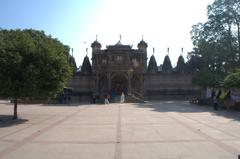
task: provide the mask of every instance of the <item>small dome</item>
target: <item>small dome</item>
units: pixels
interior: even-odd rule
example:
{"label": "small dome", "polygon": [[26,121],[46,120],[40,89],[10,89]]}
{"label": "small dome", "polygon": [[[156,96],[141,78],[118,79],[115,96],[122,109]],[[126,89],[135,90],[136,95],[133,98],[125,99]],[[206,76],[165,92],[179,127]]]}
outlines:
{"label": "small dome", "polygon": [[84,73],[92,73],[92,67],[89,59],[87,55],[84,57],[84,59],[82,64],[81,71]]}
{"label": "small dome", "polygon": [[138,43],[138,47],[143,47],[141,46],[148,47],[147,43],[143,40],[142,40]]}
{"label": "small dome", "polygon": [[151,73],[155,73],[158,72],[158,68],[157,63],[155,59],[155,57],[153,54],[150,58],[147,70],[147,72]]}
{"label": "small dome", "polygon": [[92,47],[97,47],[101,48],[101,43],[100,43],[96,40],[92,43],[91,47],[94,48]]}

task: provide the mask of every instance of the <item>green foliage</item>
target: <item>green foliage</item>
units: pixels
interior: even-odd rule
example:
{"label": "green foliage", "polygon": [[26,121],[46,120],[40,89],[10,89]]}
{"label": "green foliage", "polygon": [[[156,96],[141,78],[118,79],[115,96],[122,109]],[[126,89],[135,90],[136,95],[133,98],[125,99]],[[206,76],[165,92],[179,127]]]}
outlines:
{"label": "green foliage", "polygon": [[164,73],[171,73],[172,71],[172,65],[170,59],[168,55],[166,55],[163,63],[162,70]]}
{"label": "green foliage", "polygon": [[208,20],[204,23],[199,23],[193,26],[191,31],[194,48],[194,51],[188,54],[191,59],[199,59],[200,63],[196,65],[198,65],[196,69],[200,72],[194,77],[193,82],[196,84],[206,86],[214,86],[218,85],[223,79],[227,72],[234,70],[240,67],[240,4],[240,0],[215,0],[212,4],[208,6],[207,10]]}
{"label": "green foliage", "polygon": [[209,71],[224,72],[230,71],[240,66],[240,59],[239,55],[240,49],[240,0],[215,0],[214,3],[208,6],[208,18],[207,22],[198,24],[193,26],[192,31],[192,39],[194,46],[194,51],[190,53],[191,56],[195,56],[201,58],[204,63],[204,68],[199,69],[208,69]]}
{"label": "green foliage", "polygon": [[215,72],[211,72],[208,71],[204,72],[200,72],[195,75],[193,79],[193,83],[197,85],[204,86],[216,87],[220,86],[221,82],[224,78],[224,74]]}
{"label": "green foliage", "polygon": [[156,73],[158,70],[158,68],[157,63],[153,54],[150,58],[147,70],[147,72],[151,73],[150,72]]}
{"label": "green foliage", "polygon": [[51,36],[46,36],[43,31],[38,31],[30,29],[31,30],[0,30],[0,96],[8,96],[16,98],[27,97],[39,97],[54,96],[58,92],[62,90],[71,75],[71,68],[68,62],[68,57],[69,47],[65,46],[60,42],[56,39],[51,38]]}
{"label": "green foliage", "polygon": [[188,60],[186,64],[186,72],[189,73],[193,74],[197,71],[199,71],[202,66],[204,66],[202,59],[200,57],[194,56],[192,56],[192,55],[188,57]]}
{"label": "green foliage", "polygon": [[223,82],[224,87],[229,88],[236,88],[240,89],[240,70],[236,70],[238,71],[231,73],[227,76],[225,78]]}

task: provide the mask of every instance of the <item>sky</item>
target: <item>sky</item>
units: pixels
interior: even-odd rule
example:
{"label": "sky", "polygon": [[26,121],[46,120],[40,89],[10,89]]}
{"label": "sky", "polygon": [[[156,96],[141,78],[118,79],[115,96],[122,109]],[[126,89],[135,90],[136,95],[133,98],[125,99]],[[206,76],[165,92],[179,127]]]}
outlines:
{"label": "sky", "polygon": [[[119,40],[121,34],[121,44],[133,45],[133,49],[137,49],[137,44],[143,39],[148,45],[148,59],[153,53],[153,48],[155,48],[154,55],[158,65],[162,64],[169,47],[169,55],[174,67],[181,52],[181,48],[183,48],[183,55],[186,59],[187,53],[191,51],[193,47],[190,32],[193,25],[207,20],[207,5],[211,4],[214,0],[1,0],[0,11],[0,28],[5,29],[31,29],[43,30],[46,34],[58,39],[64,44],[73,48],[73,55],[79,67],[82,63],[83,59],[87,54],[91,59],[91,44],[97,39],[102,45],[102,49],[106,49],[106,45],[115,45]],[[88,53],[85,51],[88,47]]]}

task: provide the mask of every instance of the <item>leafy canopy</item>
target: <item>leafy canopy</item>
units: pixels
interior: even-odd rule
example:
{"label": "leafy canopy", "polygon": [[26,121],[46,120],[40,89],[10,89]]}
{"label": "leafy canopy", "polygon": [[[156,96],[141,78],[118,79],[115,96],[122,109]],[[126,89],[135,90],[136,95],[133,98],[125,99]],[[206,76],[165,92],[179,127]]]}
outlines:
{"label": "leafy canopy", "polygon": [[45,35],[44,31],[39,31],[30,29],[28,30],[0,30],[0,96],[10,96],[15,98],[28,97],[41,97],[52,96],[61,91],[70,77],[72,72],[71,66],[68,63],[68,57],[69,47],[65,46],[60,42],[56,39],[54,39],[50,36]]}
{"label": "leafy canopy", "polygon": [[236,70],[238,71],[231,73],[227,76],[225,78],[223,82],[224,86],[224,87],[229,88],[236,88],[240,89],[240,70]]}
{"label": "leafy canopy", "polygon": [[[191,31],[194,48],[194,51],[188,54],[190,58],[199,58],[201,63],[199,69],[200,74],[198,74],[200,84],[201,79],[200,75],[208,76],[209,72],[215,74],[219,74],[218,76],[222,76],[220,74],[225,74],[230,71],[232,71],[240,67],[240,0],[215,0],[212,4],[208,6],[207,10],[208,20],[204,23],[199,23],[193,26]],[[207,83],[207,81],[202,81],[202,84]],[[209,80],[206,77],[205,80]],[[206,73],[206,75],[203,74]]]}

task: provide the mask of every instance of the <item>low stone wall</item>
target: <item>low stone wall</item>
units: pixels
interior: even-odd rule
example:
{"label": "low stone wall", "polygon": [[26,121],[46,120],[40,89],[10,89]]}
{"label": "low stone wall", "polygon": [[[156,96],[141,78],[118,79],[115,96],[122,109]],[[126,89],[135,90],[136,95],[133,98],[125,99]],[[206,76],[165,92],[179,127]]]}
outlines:
{"label": "low stone wall", "polygon": [[199,97],[201,93],[200,89],[201,88],[192,84],[192,75],[180,74],[146,74],[144,78],[144,91],[145,99],[150,100],[158,100],[156,99],[164,100],[168,100],[172,99],[177,100],[189,100],[193,98]]}

